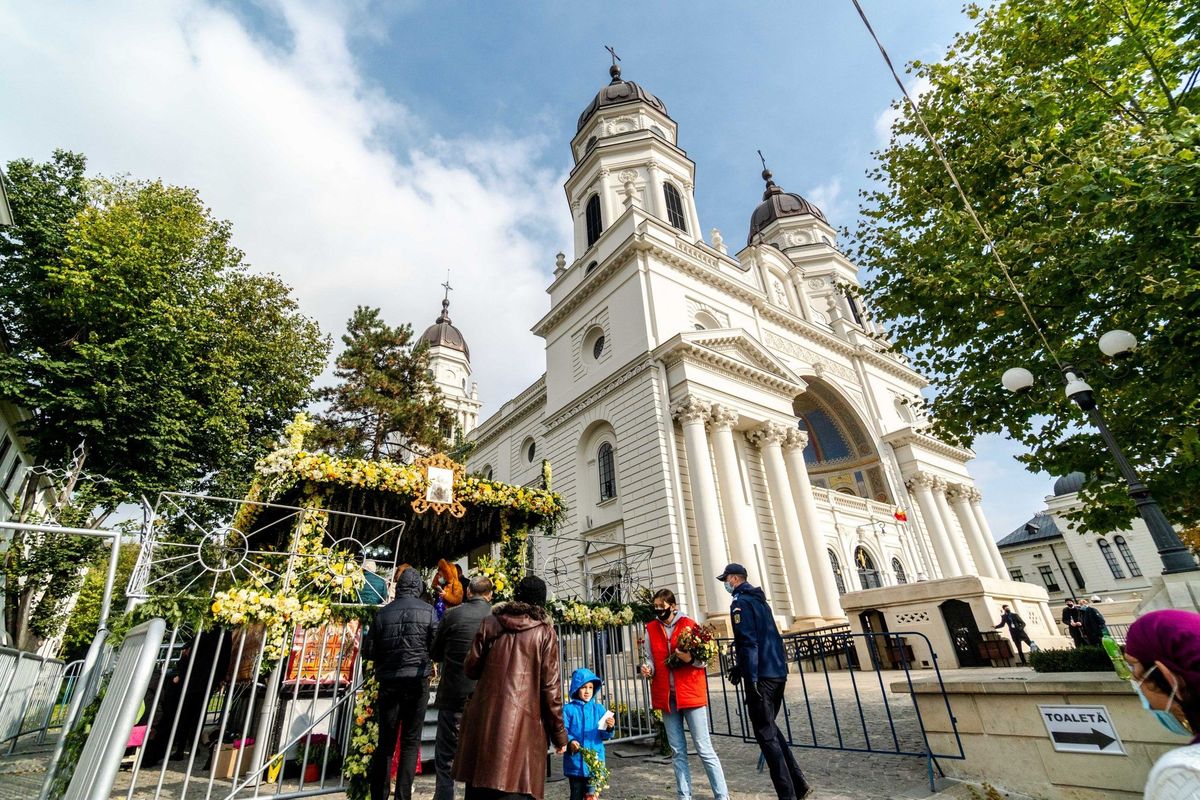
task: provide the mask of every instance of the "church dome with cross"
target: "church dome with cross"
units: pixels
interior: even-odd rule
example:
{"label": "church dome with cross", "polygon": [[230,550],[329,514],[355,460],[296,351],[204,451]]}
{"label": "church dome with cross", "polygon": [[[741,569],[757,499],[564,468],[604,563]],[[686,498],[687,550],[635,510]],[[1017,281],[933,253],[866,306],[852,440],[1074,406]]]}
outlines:
{"label": "church dome with cross", "polygon": [[435,322],[424,331],[418,339],[418,343],[426,343],[431,347],[444,347],[462,352],[466,358],[470,359],[469,349],[460,330],[452,324],[448,313],[449,303],[448,297],[442,300],[442,310]]}
{"label": "church dome with cross", "polygon": [[757,206],[752,215],[747,240],[748,245],[753,243],[755,237],[774,221],[781,218],[808,215],[815,217],[823,222],[827,222],[825,215],[817,206],[798,194],[785,192],[772,180],[772,173],[764,167],[762,176],[766,184],[762,202]]}
{"label": "church dome with cross", "polygon": [[636,83],[621,79],[621,67],[615,63],[610,68],[611,81],[599,91],[579,117],[576,131],[581,131],[592,117],[602,108],[640,101],[669,117],[665,104],[657,97]]}

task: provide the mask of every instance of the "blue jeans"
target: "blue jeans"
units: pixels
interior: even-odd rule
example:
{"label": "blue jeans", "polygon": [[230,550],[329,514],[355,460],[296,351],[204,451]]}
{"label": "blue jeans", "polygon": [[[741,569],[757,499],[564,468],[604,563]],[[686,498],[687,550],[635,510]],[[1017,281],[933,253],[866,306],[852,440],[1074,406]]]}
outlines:
{"label": "blue jeans", "polygon": [[691,800],[690,773],[684,729],[685,719],[708,778],[715,800],[730,800],[721,764],[713,747],[709,733],[706,707],[664,712],[663,717],[667,738],[672,750],[678,800]]}

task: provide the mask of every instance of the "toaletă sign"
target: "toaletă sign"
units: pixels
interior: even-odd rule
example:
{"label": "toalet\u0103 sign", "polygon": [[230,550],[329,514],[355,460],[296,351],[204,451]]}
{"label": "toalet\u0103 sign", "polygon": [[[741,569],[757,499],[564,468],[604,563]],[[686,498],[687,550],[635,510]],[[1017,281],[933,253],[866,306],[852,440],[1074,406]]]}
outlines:
{"label": "toalet\u0103 sign", "polygon": [[1061,752],[1115,755],[1127,755],[1113,724],[1111,716],[1106,706],[1060,705],[1038,705],[1039,710],[1055,750]]}

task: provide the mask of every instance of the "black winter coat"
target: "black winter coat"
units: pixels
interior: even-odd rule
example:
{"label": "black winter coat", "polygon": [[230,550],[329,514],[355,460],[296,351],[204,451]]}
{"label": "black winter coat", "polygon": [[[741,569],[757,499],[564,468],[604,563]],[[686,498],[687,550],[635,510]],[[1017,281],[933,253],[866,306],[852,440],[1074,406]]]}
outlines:
{"label": "black winter coat", "polygon": [[492,607],[483,597],[475,597],[448,611],[440,624],[432,646],[431,655],[433,661],[443,663],[440,682],[437,689],[436,706],[440,710],[461,711],[474,688],[476,681],[466,677],[463,671],[464,662],[483,620],[491,615]]}
{"label": "black winter coat", "polygon": [[419,599],[422,583],[420,573],[411,567],[401,575],[396,587],[396,599],[376,612],[374,620],[363,641],[363,658],[374,662],[376,677],[382,684],[403,679],[424,678],[431,674],[430,648],[435,636],[437,624],[433,606]]}

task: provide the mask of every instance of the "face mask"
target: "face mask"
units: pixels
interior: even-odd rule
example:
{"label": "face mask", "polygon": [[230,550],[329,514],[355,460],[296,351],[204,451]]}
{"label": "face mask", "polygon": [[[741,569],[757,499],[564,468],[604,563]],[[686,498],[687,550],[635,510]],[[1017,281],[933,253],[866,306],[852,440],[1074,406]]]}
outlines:
{"label": "face mask", "polygon": [[673,612],[668,608],[666,609],[656,609],[655,612],[656,617],[661,621],[665,623],[671,618]]}
{"label": "face mask", "polygon": [[1154,715],[1162,726],[1172,733],[1189,737],[1191,733],[1169,710],[1174,701],[1177,689],[1174,685],[1168,700],[1166,709],[1152,709],[1150,702],[1141,689],[1141,685],[1158,666],[1154,665],[1146,674],[1141,681],[1133,681],[1133,686],[1141,701],[1142,707]]}
{"label": "face mask", "polygon": [[727,593],[732,594],[734,591],[734,586],[728,582],[723,582],[723,585]]}

